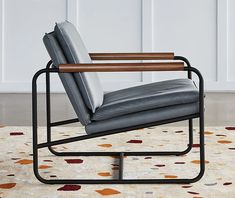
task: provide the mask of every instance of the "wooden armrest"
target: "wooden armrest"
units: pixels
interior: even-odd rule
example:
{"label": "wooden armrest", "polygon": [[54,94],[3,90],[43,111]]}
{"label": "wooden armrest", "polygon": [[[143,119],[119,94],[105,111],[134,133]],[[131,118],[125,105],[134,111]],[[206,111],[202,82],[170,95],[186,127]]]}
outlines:
{"label": "wooden armrest", "polygon": [[174,58],[174,53],[91,53],[89,54],[92,60],[173,60]]}
{"label": "wooden armrest", "polygon": [[142,71],[175,71],[184,70],[184,63],[182,62],[165,62],[161,63],[106,63],[86,64],[63,64],[59,66],[59,71],[62,72],[69,72],[67,73],[76,72],[121,72]]}

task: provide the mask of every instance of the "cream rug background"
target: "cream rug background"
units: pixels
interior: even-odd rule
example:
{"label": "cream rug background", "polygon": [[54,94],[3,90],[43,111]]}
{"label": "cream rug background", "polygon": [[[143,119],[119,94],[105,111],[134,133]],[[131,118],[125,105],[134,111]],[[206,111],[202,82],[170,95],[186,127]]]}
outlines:
{"label": "cream rug background", "polygon": [[[235,198],[235,127],[208,127],[205,132],[206,140],[206,172],[203,178],[197,183],[186,185],[69,185],[48,185],[42,184],[34,177],[32,169],[32,127],[0,127],[0,198],[19,198],[38,197],[42,198],[79,197],[140,197],[147,198],[152,197],[159,198],[178,197],[211,198],[218,197]],[[88,140],[55,147],[56,151],[96,151],[145,150],[149,151],[158,150],[185,150],[187,143],[187,128],[177,127],[153,127],[145,129]],[[150,157],[151,156],[141,157],[137,156],[124,158],[124,178],[169,178],[194,177],[198,172],[198,161],[199,157],[198,138],[198,129],[194,129],[194,149],[187,155],[178,157],[171,156],[167,157],[160,156]],[[118,159],[111,157],[58,157],[54,156],[46,149],[40,150],[40,172],[43,177],[48,178],[106,178],[117,177],[118,173]],[[53,135],[54,139],[70,137],[84,134],[84,129],[81,127],[59,127],[53,129]],[[39,127],[40,141],[45,140],[46,132],[45,127]]]}

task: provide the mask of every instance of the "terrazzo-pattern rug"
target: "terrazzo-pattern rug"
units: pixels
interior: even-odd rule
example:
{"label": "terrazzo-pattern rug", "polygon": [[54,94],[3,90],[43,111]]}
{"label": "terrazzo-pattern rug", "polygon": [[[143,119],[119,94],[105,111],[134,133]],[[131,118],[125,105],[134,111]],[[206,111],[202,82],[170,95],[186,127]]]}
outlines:
{"label": "terrazzo-pattern rug", "polygon": [[[197,183],[186,185],[48,185],[42,184],[34,178],[32,167],[32,127],[1,127],[0,129],[0,198],[34,198],[87,197],[91,198],[96,197],[137,197],[150,198],[148,197],[161,198],[173,197],[179,198],[184,197],[197,198],[201,197],[206,198],[224,197],[229,198],[235,198],[235,127],[208,127],[205,132],[206,142],[206,171],[204,177]],[[167,127],[153,127],[145,129],[88,140],[54,147],[54,149],[61,152],[66,151],[133,151],[144,150],[148,151],[179,150],[185,150],[187,143],[187,128]],[[199,156],[198,139],[198,129],[195,127],[194,132],[195,140],[192,151],[187,155],[178,157],[174,156],[157,156],[153,157],[149,156],[143,157],[136,156],[126,157],[124,161],[124,178],[176,178],[187,177],[191,178],[197,175],[198,171]],[[49,179],[64,178],[100,178],[104,179],[117,178],[118,174],[118,159],[113,157],[59,157],[53,156],[47,149],[43,149],[39,152],[40,156],[39,166],[40,174],[44,177]],[[53,139],[57,139],[75,136],[84,134],[84,129],[81,127],[59,127],[53,129]],[[44,142],[46,133],[45,127],[39,127],[40,142]]]}

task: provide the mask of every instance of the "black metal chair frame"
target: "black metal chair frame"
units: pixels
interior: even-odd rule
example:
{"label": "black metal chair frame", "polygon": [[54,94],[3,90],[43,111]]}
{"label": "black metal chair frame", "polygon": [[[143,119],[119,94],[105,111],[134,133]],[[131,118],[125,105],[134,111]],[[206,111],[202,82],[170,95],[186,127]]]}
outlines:
{"label": "black metal chair frame", "polygon": [[[79,122],[79,119],[73,119],[56,122],[51,122],[51,113],[50,90],[50,73],[60,73],[59,68],[50,68],[52,61],[49,61],[45,69],[39,70],[34,76],[32,82],[32,110],[33,132],[33,168],[36,178],[41,182],[47,184],[186,184],[196,182],[202,178],[205,170],[205,159],[204,136],[204,84],[202,75],[196,68],[192,67],[187,59],[181,56],[175,56],[173,60],[181,60],[186,63],[187,67],[184,67],[184,71],[188,72],[188,78],[192,79],[192,72],[198,76],[199,80],[199,113],[191,115],[152,123],[144,124],[137,126],[108,131],[92,134],[52,141],[51,135],[51,131],[53,127]],[[57,152],[51,147],[54,146],[88,139],[120,133],[142,128],[166,124],[188,120],[189,132],[189,141],[187,149],[183,151],[160,151],[152,152],[145,151],[135,152],[125,152],[127,151],[119,152]],[[199,118],[199,122],[200,164],[200,170],[198,175],[193,178],[171,179],[127,179],[123,178],[124,160],[124,156],[178,156],[187,154],[192,149],[193,143],[193,119]],[[114,156],[119,157],[119,175],[118,179],[45,179],[39,174],[38,163],[38,150],[47,147],[51,153],[57,156]],[[47,129],[47,142],[43,143],[38,143],[38,131],[37,108],[37,80],[40,75],[46,73],[46,107]]]}

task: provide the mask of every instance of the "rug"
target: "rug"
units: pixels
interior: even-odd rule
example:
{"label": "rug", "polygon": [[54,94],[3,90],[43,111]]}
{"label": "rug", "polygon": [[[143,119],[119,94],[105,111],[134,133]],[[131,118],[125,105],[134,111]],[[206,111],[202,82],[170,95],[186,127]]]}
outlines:
{"label": "rug", "polygon": [[[32,127],[2,127],[0,129],[0,198],[37,198],[90,197],[118,197],[165,198],[178,197],[201,198],[213,198],[218,197],[235,198],[235,127],[207,127],[205,133],[206,159],[206,171],[204,177],[197,183],[186,185],[45,185],[36,180],[33,174],[32,167]],[[146,129],[136,130],[131,132],[96,138],[96,139],[61,145],[53,148],[57,151],[138,151],[142,150],[151,151],[183,150],[186,148],[188,135],[187,128],[179,127],[151,127]],[[187,155],[178,157],[174,156],[147,156],[143,157],[135,156],[129,156],[124,159],[124,178],[176,178],[187,177],[192,178],[198,174],[199,166],[198,128],[194,128],[194,137],[195,140],[192,151]],[[39,164],[40,174],[44,177],[49,179],[62,178],[93,178],[104,179],[117,178],[118,174],[118,159],[113,157],[59,157],[53,156],[46,148],[39,151],[40,159]],[[84,127],[58,127],[53,129],[53,140],[67,138],[84,134]],[[45,127],[39,127],[40,142],[45,141],[46,130]]]}

